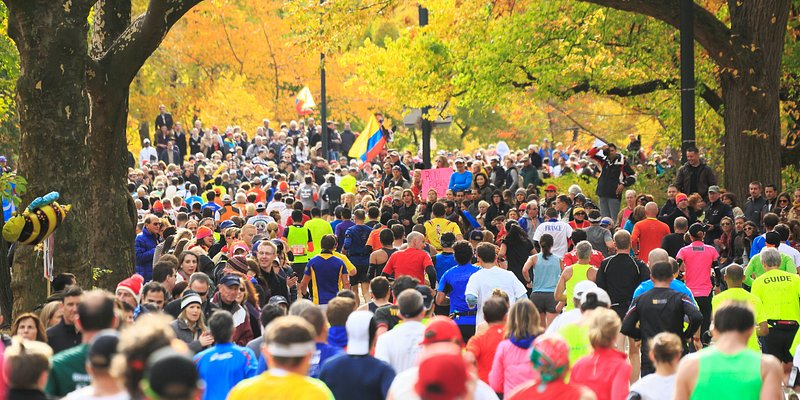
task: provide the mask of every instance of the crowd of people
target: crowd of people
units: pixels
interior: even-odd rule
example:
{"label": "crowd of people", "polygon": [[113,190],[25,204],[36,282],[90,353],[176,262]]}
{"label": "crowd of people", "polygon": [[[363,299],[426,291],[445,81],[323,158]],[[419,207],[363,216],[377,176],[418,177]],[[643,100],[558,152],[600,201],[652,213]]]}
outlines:
{"label": "crowd of people", "polygon": [[[357,135],[331,121],[325,132],[332,152],[320,154],[322,129],[311,121],[292,121],[273,131],[267,119],[252,138],[239,127],[206,129],[198,119],[188,135],[163,107],[156,119],[155,147],[147,140],[127,179],[139,217],[135,247],[135,274],[119,282],[114,292],[85,288],[70,274],[57,274],[52,283],[53,293],[39,310],[17,316],[4,346],[0,399],[233,399],[681,399],[696,398],[777,399],[797,385],[800,308],[800,192],[778,194],[776,185],[753,182],[746,202],[740,206],[735,195],[720,188],[697,148],[689,148],[686,163],[677,167],[670,155],[647,155],[635,136],[624,150],[610,143],[586,149],[547,142],[508,153],[491,148],[474,152],[439,152],[434,167],[454,170],[445,195],[422,189],[422,164],[415,154],[388,149],[366,165],[346,156]],[[677,168],[663,204],[657,204],[651,194],[632,191],[638,173],[648,170],[659,174]],[[596,177],[596,184],[561,188],[543,181],[566,173]]]}

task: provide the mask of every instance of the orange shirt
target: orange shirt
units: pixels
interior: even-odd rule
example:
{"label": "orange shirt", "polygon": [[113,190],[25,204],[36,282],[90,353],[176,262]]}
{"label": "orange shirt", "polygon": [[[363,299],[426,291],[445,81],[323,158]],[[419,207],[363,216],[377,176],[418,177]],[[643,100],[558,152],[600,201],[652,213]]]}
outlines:
{"label": "orange shirt", "polygon": [[266,197],[266,192],[263,190],[259,188],[252,188],[246,193],[248,194],[252,193],[256,194],[256,202],[260,202],[265,204],[266,205],[267,204]]}
{"label": "orange shirt", "polygon": [[647,218],[640,221],[635,224],[631,236],[631,241],[634,249],[638,246],[639,251],[638,258],[647,263],[650,251],[657,248],[660,248],[663,237],[671,233],[668,225],[654,218]]}
{"label": "orange shirt", "polygon": [[373,251],[380,249],[383,247],[380,241],[380,231],[387,229],[384,225],[381,228],[375,229],[371,232],[368,238],[366,245],[372,247]]}
{"label": "orange shirt", "polygon": [[488,384],[488,377],[492,367],[494,358],[498,345],[504,340],[505,328],[505,323],[499,322],[489,326],[486,331],[472,337],[467,344],[466,349],[475,355],[476,362],[478,371],[478,375],[480,379]]}

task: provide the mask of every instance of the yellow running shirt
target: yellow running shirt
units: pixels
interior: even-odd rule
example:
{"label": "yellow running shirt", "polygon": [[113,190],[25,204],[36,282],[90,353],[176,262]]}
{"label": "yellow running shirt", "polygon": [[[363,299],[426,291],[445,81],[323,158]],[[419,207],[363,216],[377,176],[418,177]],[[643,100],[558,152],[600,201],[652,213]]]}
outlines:
{"label": "yellow running shirt", "polygon": [[[712,302],[712,316],[722,304],[728,301],[737,301],[744,302],[752,306],[755,314],[755,321],[756,325],[767,320],[762,301],[760,298],[741,288],[730,288],[713,297]],[[748,341],[748,348],[757,351],[761,351],[757,338],[756,330],[754,330],[752,335]]]}
{"label": "yellow running shirt", "polygon": [[797,274],[792,274],[776,269],[765,272],[754,281],[751,289],[751,293],[761,299],[768,320],[790,320],[800,322],[800,284],[800,278]]}
{"label": "yellow running shirt", "polygon": [[334,396],[324,383],[317,379],[281,370],[270,369],[258,376],[241,381],[229,392],[227,400],[249,400],[270,399],[293,400],[333,400]]}
{"label": "yellow running shirt", "polygon": [[444,218],[434,218],[424,223],[426,237],[429,243],[438,251],[442,250],[440,239],[442,234],[447,232],[451,232],[456,236],[462,235],[460,228],[457,224]]}

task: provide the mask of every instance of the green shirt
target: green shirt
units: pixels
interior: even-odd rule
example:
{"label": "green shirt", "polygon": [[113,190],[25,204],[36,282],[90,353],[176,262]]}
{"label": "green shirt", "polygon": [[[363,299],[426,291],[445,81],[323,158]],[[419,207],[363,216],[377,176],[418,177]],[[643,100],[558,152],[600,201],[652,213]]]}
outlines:
{"label": "green shirt", "polygon": [[588,279],[588,271],[593,267],[588,264],[572,264],[572,275],[570,279],[565,282],[566,304],[564,311],[569,311],[575,308],[573,300],[574,289],[577,283]]}
{"label": "green shirt", "polygon": [[790,320],[800,322],[800,277],[796,274],[788,273],[777,269],[773,269],[764,273],[754,281],[751,289],[751,293],[761,299],[766,315],[767,320]]}
{"label": "green shirt", "polygon": [[56,354],[53,358],[52,366],[45,389],[45,394],[62,397],[75,390],[91,384],[91,378],[87,373],[85,367],[86,360],[89,348],[88,344],[80,344]]}
{"label": "green shirt", "polygon": [[[757,254],[755,257],[751,258],[745,270],[745,284],[752,287],[753,281],[764,273],[764,268],[760,258],[761,254]],[[796,274],[797,270],[791,257],[785,254],[781,253],[781,264],[779,268],[781,270],[789,273]]]}
{"label": "green shirt", "polygon": [[735,354],[726,354],[719,351],[713,346],[698,351],[698,371],[696,384],[690,399],[721,399],[754,400],[759,399],[762,384],[761,373],[761,354],[747,348]]}
{"label": "green shirt", "polygon": [[312,218],[305,223],[304,227],[309,229],[311,234],[314,247],[312,251],[309,252],[309,259],[321,253],[321,238],[326,235],[333,233],[330,223],[320,218]]}
{"label": "green shirt", "polygon": [[[752,305],[754,312],[756,325],[766,321],[766,316],[761,299],[749,292],[741,288],[730,288],[713,297],[712,302],[712,316],[721,305],[728,301],[740,301]],[[748,348],[761,352],[757,338],[757,334],[755,330],[748,341]]]}

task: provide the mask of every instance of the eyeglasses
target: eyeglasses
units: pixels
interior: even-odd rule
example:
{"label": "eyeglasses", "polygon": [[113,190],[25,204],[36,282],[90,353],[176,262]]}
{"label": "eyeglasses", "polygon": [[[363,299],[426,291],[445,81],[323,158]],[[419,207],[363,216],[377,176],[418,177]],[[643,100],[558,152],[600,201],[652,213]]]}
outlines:
{"label": "eyeglasses", "polygon": [[790,202],[786,199],[780,199],[779,202],[782,203],[787,203]]}

